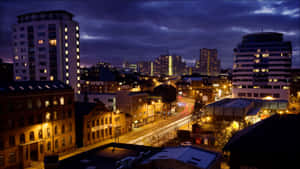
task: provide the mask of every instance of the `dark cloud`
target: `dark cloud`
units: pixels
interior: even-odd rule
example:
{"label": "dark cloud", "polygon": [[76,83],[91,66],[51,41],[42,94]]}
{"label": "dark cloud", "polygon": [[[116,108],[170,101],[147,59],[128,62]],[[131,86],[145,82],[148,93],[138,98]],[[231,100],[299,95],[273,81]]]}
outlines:
{"label": "dark cloud", "polygon": [[43,1],[37,0],[28,0],[24,1],[10,0],[4,0],[0,5],[1,16],[0,21],[0,57],[11,57],[10,38],[11,27],[16,21],[16,16],[24,13],[45,10],[53,10],[62,9],[67,10],[75,14],[75,19],[80,23],[81,43],[81,50],[82,62],[85,64],[91,64],[101,60],[117,63],[124,61],[128,61],[151,60],[168,50],[172,53],[176,53],[181,55],[188,61],[199,58],[199,49],[204,47],[218,49],[223,68],[231,67],[233,62],[233,54],[232,50],[241,40],[242,36],[248,33],[264,30],[267,31],[278,31],[284,33],[286,40],[291,40],[293,44],[294,56],[294,66],[300,67],[300,4],[298,0],[215,0],[208,1],[190,0],[103,0],[96,1],[88,0],[83,1],[77,0],[47,0]]}

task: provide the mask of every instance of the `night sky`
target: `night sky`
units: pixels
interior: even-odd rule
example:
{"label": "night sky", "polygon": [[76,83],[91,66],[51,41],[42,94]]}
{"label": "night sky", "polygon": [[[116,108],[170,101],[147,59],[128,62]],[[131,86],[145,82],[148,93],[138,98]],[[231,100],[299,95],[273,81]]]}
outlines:
{"label": "night sky", "polygon": [[79,21],[81,38],[80,37],[81,63],[84,65],[89,65],[99,61],[104,61],[118,64],[124,61],[134,62],[144,60],[152,60],[161,54],[165,54],[168,51],[182,56],[189,65],[199,58],[199,48],[217,48],[223,69],[232,67],[233,61],[233,49],[241,40],[242,36],[248,33],[266,31],[274,31],[284,33],[284,40],[292,40],[293,48],[293,67],[300,67],[300,0],[294,0],[182,0],[100,0],[96,1],[84,0],[0,0],[0,57],[7,61],[12,59],[11,37],[12,25],[17,21],[16,16],[30,12],[36,12],[44,10],[67,10],[75,15],[74,20]]}

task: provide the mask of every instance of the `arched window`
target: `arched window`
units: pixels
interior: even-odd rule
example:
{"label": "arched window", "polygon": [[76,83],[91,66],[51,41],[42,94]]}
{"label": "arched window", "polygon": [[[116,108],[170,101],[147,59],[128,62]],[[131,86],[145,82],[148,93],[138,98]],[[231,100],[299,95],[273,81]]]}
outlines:
{"label": "arched window", "polygon": [[30,133],[30,141],[34,141],[35,137],[34,136],[34,132],[32,130]]}
{"label": "arched window", "polygon": [[62,125],[62,133],[65,133],[65,125]]}
{"label": "arched window", "polygon": [[47,144],[47,151],[51,151],[51,143],[50,140]]}
{"label": "arched window", "polygon": [[57,150],[58,146],[58,140],[55,140],[55,147]]}
{"label": "arched window", "polygon": [[57,126],[55,126],[54,131],[55,135],[57,135],[58,131],[57,130]]}
{"label": "arched window", "polygon": [[25,134],[23,132],[20,136],[20,144],[24,144],[25,142]]}

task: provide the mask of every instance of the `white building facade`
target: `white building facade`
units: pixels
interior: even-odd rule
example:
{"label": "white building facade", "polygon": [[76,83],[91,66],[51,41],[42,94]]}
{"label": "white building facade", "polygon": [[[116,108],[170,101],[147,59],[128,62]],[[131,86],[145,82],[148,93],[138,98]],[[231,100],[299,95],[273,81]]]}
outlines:
{"label": "white building facade", "polygon": [[59,80],[73,87],[76,93],[81,94],[79,89],[80,71],[79,26],[77,22],[73,20],[73,14],[66,11],[42,11],[44,12],[29,13],[18,16],[18,22],[13,27],[12,41],[13,47],[14,77],[16,81],[46,81]]}
{"label": "white building facade", "polygon": [[235,54],[233,69],[233,98],[238,98],[270,99],[279,100],[288,100],[289,96],[289,90],[292,50],[291,42],[287,41],[283,41],[283,34],[271,32],[263,32],[259,33],[249,34],[244,36],[242,42],[234,50],[234,56]]}

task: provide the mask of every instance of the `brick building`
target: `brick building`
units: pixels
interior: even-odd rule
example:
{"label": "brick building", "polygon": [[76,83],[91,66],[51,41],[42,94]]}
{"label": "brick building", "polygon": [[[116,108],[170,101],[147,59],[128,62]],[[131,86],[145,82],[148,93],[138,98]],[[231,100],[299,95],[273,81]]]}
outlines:
{"label": "brick building", "polygon": [[74,92],[69,86],[57,81],[29,82],[13,82],[0,85],[0,100],[1,104],[0,109],[0,168],[21,168],[28,167],[32,161],[42,161],[45,155],[62,153],[72,149],[75,147],[75,129],[74,106]]}

